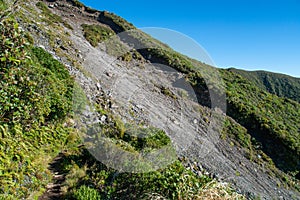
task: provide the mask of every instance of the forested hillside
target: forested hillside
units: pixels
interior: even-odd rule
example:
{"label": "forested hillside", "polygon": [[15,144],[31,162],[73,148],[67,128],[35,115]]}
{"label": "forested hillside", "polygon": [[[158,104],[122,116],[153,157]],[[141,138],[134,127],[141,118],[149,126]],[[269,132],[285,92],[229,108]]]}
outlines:
{"label": "forested hillside", "polygon": [[250,81],[253,82],[256,86],[280,97],[285,97],[291,99],[295,101],[300,102],[300,78],[297,78],[282,74],[275,73],[264,71],[247,71],[232,68],[228,70],[239,74]]}

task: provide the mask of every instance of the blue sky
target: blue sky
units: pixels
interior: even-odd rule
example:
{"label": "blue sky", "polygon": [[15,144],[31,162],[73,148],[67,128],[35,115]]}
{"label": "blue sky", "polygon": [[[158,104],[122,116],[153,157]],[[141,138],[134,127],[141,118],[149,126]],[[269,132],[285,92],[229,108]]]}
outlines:
{"label": "blue sky", "polygon": [[[300,77],[300,0],[282,0],[278,1],[274,0],[218,0],[187,0],[183,1],[157,0],[148,1],[128,0],[112,0],[102,1],[82,0],[82,2],[91,7],[101,10],[105,10],[113,12],[131,22],[138,28],[149,27],[156,27],[165,28],[177,31],[192,38],[204,48],[210,55],[217,67],[225,68],[229,67],[233,67],[251,70],[265,70],[283,73],[298,77]],[[196,58],[198,56],[188,52],[183,49],[175,49]]]}

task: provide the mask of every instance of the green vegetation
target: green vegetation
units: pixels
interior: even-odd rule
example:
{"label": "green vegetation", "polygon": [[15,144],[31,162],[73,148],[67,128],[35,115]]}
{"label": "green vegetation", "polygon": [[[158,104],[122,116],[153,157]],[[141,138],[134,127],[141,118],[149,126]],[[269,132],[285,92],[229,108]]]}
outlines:
{"label": "green vegetation", "polygon": [[40,1],[37,4],[36,2],[36,6],[41,10],[43,14],[46,18],[44,19],[43,20],[50,25],[52,25],[54,23],[61,23],[67,28],[71,30],[73,30],[73,27],[65,21],[59,16],[51,12],[46,4]]}
{"label": "green vegetation", "polygon": [[84,33],[84,37],[89,41],[92,46],[96,47],[99,43],[104,41],[108,39],[110,37],[114,35],[114,33],[110,28],[103,25],[92,25],[82,24],[82,26]]}
{"label": "green vegetation", "polygon": [[70,97],[73,81],[65,67],[58,62],[42,49],[33,47],[26,42],[24,34],[15,22],[7,19],[0,24],[0,35],[1,39],[0,48],[0,114],[0,161],[0,198],[9,199],[21,199],[41,190],[50,179],[46,164],[65,145],[68,135],[72,130],[62,125],[70,109],[71,101]]}
{"label": "green vegetation", "polygon": [[84,4],[77,0],[70,0],[70,1],[73,5],[74,6],[78,8],[83,9],[87,12],[89,13],[93,13],[98,12],[98,11],[92,8],[85,6]]}
{"label": "green vegetation", "polygon": [[12,26],[12,22],[5,21],[1,26],[2,36],[2,39],[0,59],[1,67],[1,88],[0,92],[1,94],[0,121],[4,122],[13,123],[20,122],[29,127],[35,124],[45,123],[49,119],[57,118],[65,116],[69,109],[70,93],[71,93],[70,89],[72,82],[67,70],[47,53],[42,48],[32,48],[28,46],[22,34],[19,30],[17,25]]}
{"label": "green vegetation", "polygon": [[1,12],[5,10],[6,9],[6,5],[4,1],[5,0],[0,0],[0,10]]}
{"label": "green vegetation", "polygon": [[[64,158],[65,162],[63,167],[68,168],[73,168],[74,164],[71,163],[75,161],[76,165],[80,167],[76,169],[78,170],[85,167],[88,169],[85,176],[84,176],[71,187],[68,187],[68,192],[65,199],[77,199],[79,200],[83,198],[88,199],[141,199],[148,194],[159,194],[168,199],[191,199],[201,192],[202,187],[211,182],[211,179],[205,176],[201,177],[197,177],[190,171],[185,169],[183,165],[178,161],[170,165],[165,169],[153,172],[136,174],[130,173],[119,173],[94,160],[85,149],[83,149],[75,155],[68,155]],[[89,166],[85,166],[87,162]],[[88,195],[87,191],[91,192]]]}
{"label": "green vegetation", "polygon": [[173,99],[177,99],[176,95],[168,88],[167,88],[163,86],[160,88],[162,93],[167,96],[171,97]]}
{"label": "green vegetation", "polygon": [[89,43],[93,46],[96,47],[102,41],[106,48],[106,52],[110,55],[116,56],[117,57],[126,62],[130,62],[134,59],[139,60],[143,60],[143,57],[136,50],[132,50],[123,43],[120,40],[113,30],[107,26],[98,24],[92,25],[82,24],[83,32],[84,32],[84,36]]}
{"label": "green vegetation", "polygon": [[83,185],[82,185],[79,189],[74,191],[73,194],[73,198],[77,200],[100,200],[101,198],[101,197],[99,193],[96,189]]}
{"label": "green vegetation", "polygon": [[75,6],[79,8],[81,8],[85,7],[85,5],[79,1],[77,0],[71,0],[71,1],[74,7]]}
{"label": "green vegetation", "polygon": [[232,117],[239,123],[247,128],[250,134],[258,140],[262,142],[264,146],[264,149],[268,155],[272,157],[277,166],[285,171],[298,171],[299,167],[297,164],[300,153],[300,137],[299,139],[300,114],[299,103],[285,98],[281,98],[275,95],[273,95],[257,87],[253,84],[239,75],[223,69],[222,73],[227,86],[228,114]]}
{"label": "green vegetation", "polygon": [[284,97],[289,98],[296,101],[300,103],[300,80],[299,78],[295,78],[287,75],[263,71],[246,71],[232,68],[228,70],[239,74],[253,83],[258,87],[267,91],[280,97]]}
{"label": "green vegetation", "polygon": [[105,12],[101,12],[99,20],[101,21],[99,22],[104,22],[104,24],[108,24],[114,31],[114,32],[119,33],[130,30],[135,29],[136,29],[133,25],[133,24],[128,22],[124,19],[119,16],[114,14],[115,13],[109,13],[111,12],[103,11]]}

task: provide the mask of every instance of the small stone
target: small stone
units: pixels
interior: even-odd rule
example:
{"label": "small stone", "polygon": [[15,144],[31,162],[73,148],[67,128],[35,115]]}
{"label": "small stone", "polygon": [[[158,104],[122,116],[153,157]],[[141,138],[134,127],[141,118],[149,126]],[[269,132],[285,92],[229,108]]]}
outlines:
{"label": "small stone", "polygon": [[120,107],[115,104],[112,104],[111,108],[114,109],[118,108]]}
{"label": "small stone", "polygon": [[80,60],[81,59],[83,58],[81,54],[78,53],[77,56]]}
{"label": "small stone", "polygon": [[102,115],[100,119],[100,120],[102,123],[106,121],[105,120],[108,118],[104,115]]}
{"label": "small stone", "polygon": [[176,125],[180,125],[179,121],[175,120],[173,120],[173,123]]}
{"label": "small stone", "polygon": [[101,90],[101,87],[100,83],[97,83],[96,86],[98,90]]}
{"label": "small stone", "polygon": [[198,122],[197,118],[196,120],[195,118],[193,121],[194,124],[197,124]]}
{"label": "small stone", "polygon": [[45,46],[41,45],[39,45],[39,47],[45,50]]}
{"label": "small stone", "polygon": [[47,7],[52,8],[54,8],[54,6],[55,5],[51,4]]}
{"label": "small stone", "polygon": [[112,77],[112,74],[110,72],[106,72],[106,74],[108,77]]}

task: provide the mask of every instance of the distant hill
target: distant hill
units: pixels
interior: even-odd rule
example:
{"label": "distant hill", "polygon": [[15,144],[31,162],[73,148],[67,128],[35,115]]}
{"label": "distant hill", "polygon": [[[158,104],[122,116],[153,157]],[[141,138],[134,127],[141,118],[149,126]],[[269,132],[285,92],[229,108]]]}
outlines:
{"label": "distant hill", "polygon": [[300,78],[297,78],[283,74],[276,73],[264,71],[248,71],[232,68],[229,69],[229,71],[232,71],[239,74],[252,82],[258,87],[278,96],[283,97],[289,98],[298,102],[300,102]]}

